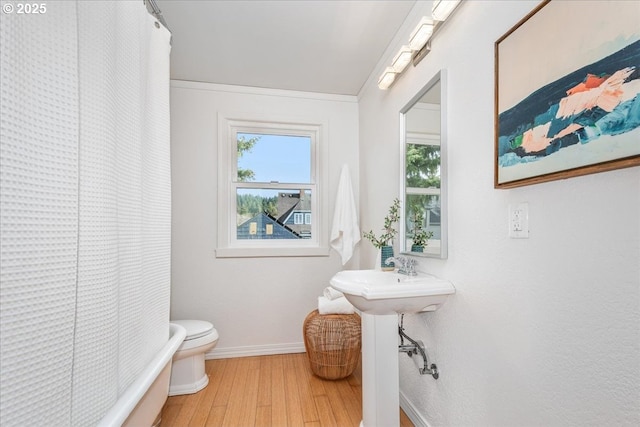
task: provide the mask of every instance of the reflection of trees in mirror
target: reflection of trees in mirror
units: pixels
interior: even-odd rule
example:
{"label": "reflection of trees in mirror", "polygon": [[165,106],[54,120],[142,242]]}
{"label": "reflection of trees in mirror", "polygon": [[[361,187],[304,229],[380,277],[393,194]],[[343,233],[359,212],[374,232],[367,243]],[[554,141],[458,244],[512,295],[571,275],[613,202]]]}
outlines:
{"label": "reflection of trees in mirror", "polygon": [[[257,142],[259,141],[260,137],[247,138],[244,136],[237,136],[237,156],[239,160],[243,156],[245,152],[250,152]],[[245,169],[238,167],[237,172],[237,178],[239,182],[246,182],[251,181],[255,179],[255,173],[250,169]]]}
{"label": "reflection of trees in mirror", "polygon": [[407,212],[406,218],[410,221],[408,229],[411,230],[413,227],[414,219],[419,216],[422,220],[424,225],[425,215],[426,211],[436,211],[439,209],[438,202],[438,196],[430,195],[408,195],[406,201],[407,207],[406,214]]}
{"label": "reflection of trees in mirror", "polygon": [[440,147],[435,145],[407,144],[406,151],[406,186],[417,188],[440,188]]}

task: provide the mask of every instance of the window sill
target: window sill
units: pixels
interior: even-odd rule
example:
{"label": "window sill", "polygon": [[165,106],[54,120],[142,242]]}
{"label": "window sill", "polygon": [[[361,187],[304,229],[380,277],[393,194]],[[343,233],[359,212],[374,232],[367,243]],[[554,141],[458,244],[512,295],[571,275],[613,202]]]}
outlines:
{"label": "window sill", "polygon": [[325,257],[329,256],[329,247],[317,247],[313,248],[303,247],[289,247],[285,248],[281,247],[279,248],[216,248],[216,258],[249,258],[272,257]]}

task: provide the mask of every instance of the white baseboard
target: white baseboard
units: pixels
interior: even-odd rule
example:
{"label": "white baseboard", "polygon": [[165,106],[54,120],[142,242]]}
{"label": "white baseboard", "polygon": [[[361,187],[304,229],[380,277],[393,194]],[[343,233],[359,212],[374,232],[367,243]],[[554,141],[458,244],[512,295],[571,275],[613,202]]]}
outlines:
{"label": "white baseboard", "polygon": [[401,390],[400,392],[400,406],[407,415],[414,425],[416,427],[430,427],[428,423],[413,404],[406,396]]}
{"label": "white baseboard", "polygon": [[206,353],[205,354],[205,360],[241,357],[269,355],[295,353],[301,353],[305,352],[304,342],[292,343],[268,345],[234,347],[220,348],[215,348]]}

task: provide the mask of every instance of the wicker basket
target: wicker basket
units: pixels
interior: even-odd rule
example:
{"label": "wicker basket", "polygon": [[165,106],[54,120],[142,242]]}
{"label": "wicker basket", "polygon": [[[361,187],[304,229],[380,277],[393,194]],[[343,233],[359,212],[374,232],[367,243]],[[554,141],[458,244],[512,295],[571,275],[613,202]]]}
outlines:
{"label": "wicker basket", "polygon": [[306,318],[303,325],[303,331],[305,346],[312,372],[321,378],[333,380],[344,378],[352,374],[359,361],[361,349],[361,323],[359,314],[338,314],[320,315],[317,310],[313,310]]}

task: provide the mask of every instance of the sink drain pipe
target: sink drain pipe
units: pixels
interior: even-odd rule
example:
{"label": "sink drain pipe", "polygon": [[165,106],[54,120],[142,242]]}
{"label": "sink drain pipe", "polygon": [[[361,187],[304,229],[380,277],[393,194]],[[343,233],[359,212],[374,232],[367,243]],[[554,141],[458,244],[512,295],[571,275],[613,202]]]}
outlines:
{"label": "sink drain pipe", "polygon": [[[400,320],[400,324],[398,327],[401,343],[399,346],[399,352],[405,352],[410,358],[419,353],[421,354],[423,361],[423,368],[418,367],[420,375],[432,375],[434,379],[438,380],[439,376],[438,368],[435,363],[429,365],[424,345],[421,341],[417,341],[408,336],[404,331],[403,320],[404,322],[404,314],[401,314]],[[404,344],[405,339],[411,343],[409,344]]]}

